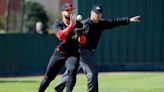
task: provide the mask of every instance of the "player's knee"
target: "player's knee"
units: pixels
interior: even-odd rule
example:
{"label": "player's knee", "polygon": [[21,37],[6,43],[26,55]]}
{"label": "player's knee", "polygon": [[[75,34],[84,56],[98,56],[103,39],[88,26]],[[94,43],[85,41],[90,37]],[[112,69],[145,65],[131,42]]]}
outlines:
{"label": "player's knee", "polygon": [[68,69],[68,73],[71,74],[75,74],[73,73],[77,72],[77,69],[74,67],[72,67]]}
{"label": "player's knee", "polygon": [[54,79],[49,76],[45,75],[43,78],[43,80],[49,82],[53,80]]}
{"label": "player's knee", "polygon": [[78,69],[78,66],[72,66],[68,68],[67,69],[68,73],[72,73],[70,74],[75,73],[76,73]]}
{"label": "player's knee", "polygon": [[97,78],[98,74],[98,72],[96,71],[92,72],[91,72],[87,74],[87,76],[90,80],[91,79]]}

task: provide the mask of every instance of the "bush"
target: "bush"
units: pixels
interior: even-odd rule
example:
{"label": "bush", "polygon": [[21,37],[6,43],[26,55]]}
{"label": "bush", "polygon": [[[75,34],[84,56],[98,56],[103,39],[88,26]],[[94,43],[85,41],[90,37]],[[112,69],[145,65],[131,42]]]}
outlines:
{"label": "bush", "polygon": [[44,25],[46,28],[48,24],[47,21],[48,23],[48,17],[45,10],[44,9],[44,8],[40,3],[28,1],[28,2],[25,3],[25,7],[24,20],[24,25],[23,32],[26,33],[31,32],[31,29],[32,31],[34,27],[36,22],[41,21]]}

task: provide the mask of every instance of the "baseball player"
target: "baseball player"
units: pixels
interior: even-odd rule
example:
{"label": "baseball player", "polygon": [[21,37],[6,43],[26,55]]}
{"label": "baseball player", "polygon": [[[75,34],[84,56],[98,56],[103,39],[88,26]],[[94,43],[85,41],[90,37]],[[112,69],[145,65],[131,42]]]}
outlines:
{"label": "baseball player", "polygon": [[[109,19],[105,20],[101,18],[102,16],[103,11],[101,6],[97,5],[94,5],[90,13],[90,17],[82,21],[88,28],[85,28],[88,30],[85,30],[86,38],[86,43],[80,47],[80,65],[82,68],[87,77],[87,92],[98,92],[98,67],[96,63],[96,60],[93,53],[98,44],[100,37],[103,31],[107,29],[111,29],[117,27],[117,26],[126,25],[133,22],[140,22],[140,16],[136,16],[131,18],[123,18]],[[56,91],[58,92],[62,92],[62,89],[63,91],[65,85],[65,81],[68,80],[68,71],[66,71],[62,77],[62,79],[59,83],[55,88]]]}
{"label": "baseball player", "polygon": [[[45,75],[42,80],[39,87],[38,92],[44,92],[52,80],[56,77],[58,73],[65,64],[66,69],[68,72],[68,76],[69,80],[66,81],[66,92],[72,92],[73,88],[75,84],[76,80],[77,69],[79,65],[79,44],[81,40],[77,40],[79,39],[83,39],[84,38],[80,38],[82,34],[80,36],[76,29],[79,29],[83,27],[82,23],[76,21],[75,16],[72,14],[74,9],[71,4],[67,3],[63,5],[62,4],[61,10],[62,20],[61,20],[57,22],[53,25],[53,30],[54,28],[57,37],[59,41],[57,46],[53,54],[50,59]],[[84,37],[83,35],[82,37]]]}

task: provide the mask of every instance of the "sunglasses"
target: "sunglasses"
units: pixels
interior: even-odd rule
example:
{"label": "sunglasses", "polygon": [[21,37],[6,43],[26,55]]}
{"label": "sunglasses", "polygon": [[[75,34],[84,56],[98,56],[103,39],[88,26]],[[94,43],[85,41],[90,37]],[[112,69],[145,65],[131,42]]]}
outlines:
{"label": "sunglasses", "polygon": [[74,11],[74,8],[68,8],[63,11],[65,11],[69,12]]}

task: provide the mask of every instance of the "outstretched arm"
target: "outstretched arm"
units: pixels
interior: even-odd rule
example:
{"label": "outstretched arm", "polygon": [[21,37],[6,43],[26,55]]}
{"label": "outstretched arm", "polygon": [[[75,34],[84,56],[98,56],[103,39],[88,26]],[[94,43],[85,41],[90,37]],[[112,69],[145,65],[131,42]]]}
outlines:
{"label": "outstretched arm", "polygon": [[[140,22],[140,16],[138,16],[140,15],[129,18],[126,17],[113,19],[109,19],[108,21],[104,21],[104,23],[102,24],[104,24],[103,28],[105,29],[109,29],[114,28],[121,25],[126,25],[130,23],[133,23]],[[105,24],[105,22],[106,22],[106,23]]]}

